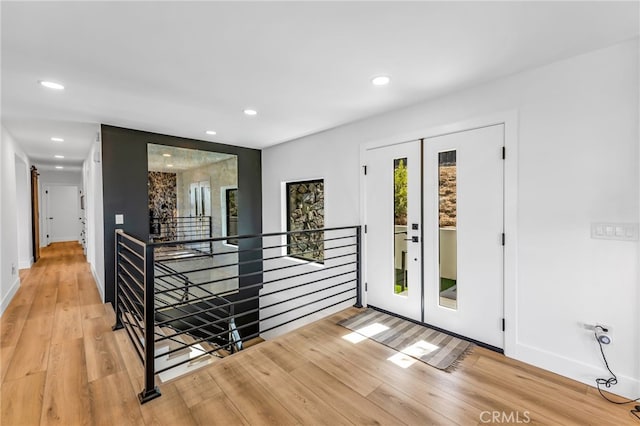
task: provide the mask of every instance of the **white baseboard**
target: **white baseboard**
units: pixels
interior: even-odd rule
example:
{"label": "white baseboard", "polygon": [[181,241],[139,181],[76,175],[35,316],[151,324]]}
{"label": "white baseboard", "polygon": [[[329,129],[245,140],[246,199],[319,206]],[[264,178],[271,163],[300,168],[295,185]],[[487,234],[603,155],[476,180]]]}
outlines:
{"label": "white baseboard", "polygon": [[0,316],[2,315],[17,292],[20,286],[20,279],[18,276],[12,285],[9,291],[5,296],[0,303]]}
{"label": "white baseboard", "polygon": [[105,299],[104,288],[104,284],[100,278],[99,278],[97,273],[93,265],[94,264],[90,264],[91,271],[95,282],[96,282],[96,286],[99,292],[101,300],[104,304]]}
{"label": "white baseboard", "polygon": [[33,259],[32,257],[28,259],[20,259],[18,263],[19,265],[19,269],[30,269],[33,263]]}
{"label": "white baseboard", "polygon": [[[574,359],[570,359],[557,354],[542,350],[528,345],[518,344],[516,351],[509,356],[515,359],[555,373],[594,387],[595,387],[595,379],[601,377],[609,377],[609,373],[602,367],[600,368]],[[636,398],[640,395],[640,380],[633,377],[617,374],[618,384],[606,391],[627,399]]]}

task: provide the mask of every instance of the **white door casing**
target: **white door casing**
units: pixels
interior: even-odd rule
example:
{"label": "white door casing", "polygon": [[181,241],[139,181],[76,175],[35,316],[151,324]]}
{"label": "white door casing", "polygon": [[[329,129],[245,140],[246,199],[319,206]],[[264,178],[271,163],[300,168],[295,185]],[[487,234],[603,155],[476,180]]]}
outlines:
{"label": "white door casing", "polygon": [[78,186],[53,185],[45,188],[45,192],[47,201],[46,206],[47,212],[45,218],[47,226],[48,243],[66,241],[78,241],[80,237],[81,224],[80,220],[79,203],[79,199]]}

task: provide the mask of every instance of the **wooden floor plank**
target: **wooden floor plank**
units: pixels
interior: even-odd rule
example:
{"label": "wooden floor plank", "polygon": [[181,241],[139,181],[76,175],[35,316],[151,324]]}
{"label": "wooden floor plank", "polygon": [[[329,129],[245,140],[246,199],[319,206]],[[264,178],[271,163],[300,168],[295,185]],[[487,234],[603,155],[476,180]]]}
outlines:
{"label": "wooden floor plank", "polygon": [[57,303],[55,309],[53,330],[52,331],[52,343],[58,343],[68,339],[77,339],[83,337],[83,333],[79,307],[72,302],[67,301],[65,302]]}
{"label": "wooden floor plank", "polygon": [[46,370],[48,360],[52,327],[53,323],[52,319],[45,316],[40,316],[39,318],[27,320],[16,346],[9,364],[5,380],[11,380],[23,377],[27,375]]}
{"label": "wooden floor plank", "polygon": [[1,419],[0,424],[5,425],[35,425],[39,424],[42,408],[42,402],[46,375],[45,371],[29,375],[13,380],[4,382],[2,388]]}
{"label": "wooden floor plank", "polygon": [[91,410],[92,414],[91,423],[96,426],[129,425],[133,426],[143,424],[144,422],[140,409],[140,405],[135,392],[130,383],[126,371],[123,371],[102,377],[89,383],[89,392],[91,404]]}
{"label": "wooden floor plank", "polygon": [[247,421],[228,398],[224,394],[217,397],[205,400],[191,407],[191,412],[198,425],[205,426],[223,426],[250,425]]}
{"label": "wooden floor plank", "polygon": [[255,351],[244,356],[248,360],[244,364],[247,370],[254,380],[269,389],[271,393],[288,411],[300,424],[316,424],[331,425],[352,424],[346,418],[297,380],[279,367],[261,352]]}
{"label": "wooden floor plank", "polygon": [[52,345],[47,373],[46,383],[43,401],[43,408],[41,418],[41,424],[48,425],[74,425],[87,424],[91,422],[91,415],[85,357],[83,339],[75,339]]}
{"label": "wooden floor plank", "polygon": [[105,322],[104,317],[87,319],[83,323],[85,337],[84,341],[86,358],[86,364],[88,381],[91,382],[100,378],[125,370],[126,368],[120,354],[119,348],[116,341],[115,336],[110,327]]}

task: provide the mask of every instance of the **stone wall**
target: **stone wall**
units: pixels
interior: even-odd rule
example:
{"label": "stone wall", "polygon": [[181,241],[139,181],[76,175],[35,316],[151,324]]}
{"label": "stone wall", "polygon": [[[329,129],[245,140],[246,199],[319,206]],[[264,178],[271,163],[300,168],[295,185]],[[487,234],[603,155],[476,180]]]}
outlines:
{"label": "stone wall", "polygon": [[[173,223],[173,219],[177,214],[177,177],[175,173],[170,173],[151,171],[148,174],[148,204],[150,219],[157,219],[161,227],[157,227],[157,222],[151,221],[152,228],[150,231],[151,234],[160,234],[165,238],[171,239],[175,237],[175,227],[168,225]],[[155,222],[157,228],[153,228]]]}
{"label": "stone wall", "polygon": [[[314,181],[294,182],[287,184],[288,210],[288,230],[293,231],[324,228],[324,180],[315,180]],[[289,236],[289,254],[298,257],[321,262],[324,260],[324,232],[295,234]]]}

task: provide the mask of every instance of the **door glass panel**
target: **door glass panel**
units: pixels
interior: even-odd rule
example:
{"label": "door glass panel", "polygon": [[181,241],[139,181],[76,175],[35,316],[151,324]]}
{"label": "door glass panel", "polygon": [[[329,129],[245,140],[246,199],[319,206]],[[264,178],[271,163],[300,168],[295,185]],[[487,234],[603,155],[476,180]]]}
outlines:
{"label": "door glass panel", "polygon": [[398,159],[394,159],[394,273],[395,271],[394,293],[400,295],[406,296],[408,291],[407,256],[407,240],[408,236],[407,229],[407,191],[408,187],[407,180],[407,158],[402,158]]}
{"label": "door glass panel", "polygon": [[439,305],[445,307],[457,310],[457,191],[457,177],[456,150],[438,153],[439,201]]}

